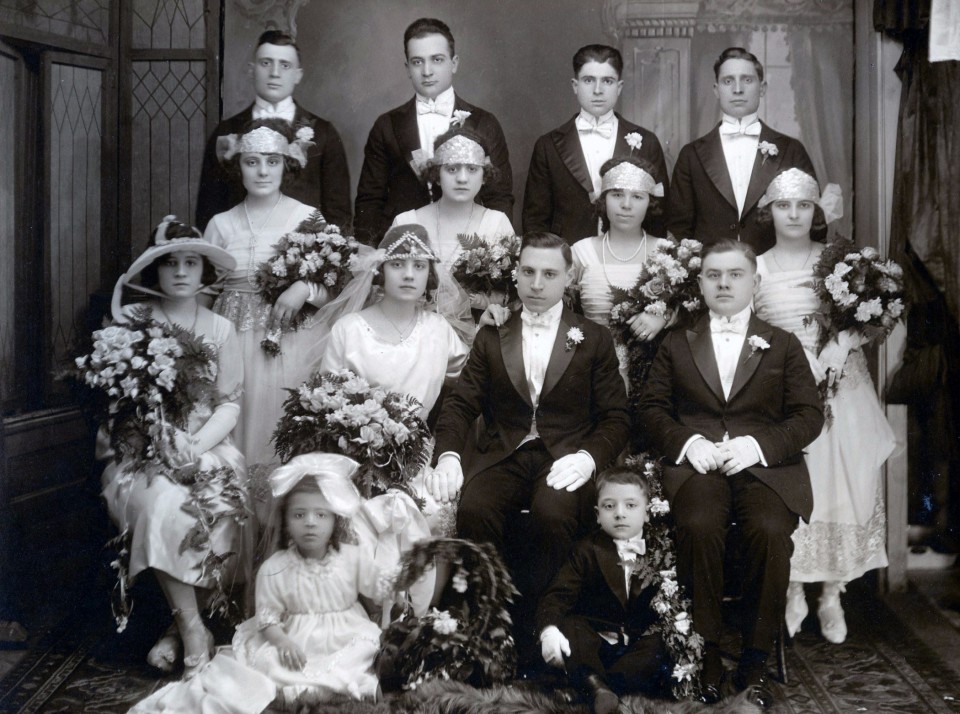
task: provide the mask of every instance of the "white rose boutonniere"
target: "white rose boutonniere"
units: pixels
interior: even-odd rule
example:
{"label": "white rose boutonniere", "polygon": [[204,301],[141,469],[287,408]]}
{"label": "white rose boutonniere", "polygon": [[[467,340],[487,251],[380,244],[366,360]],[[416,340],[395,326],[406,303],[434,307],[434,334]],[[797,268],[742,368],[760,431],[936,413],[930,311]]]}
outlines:
{"label": "white rose boutonniere", "polygon": [[627,144],[631,149],[631,155],[635,149],[637,152],[641,149],[643,138],[641,134],[637,132],[631,132],[624,137]]}
{"label": "white rose boutonniere", "polygon": [[454,110],[451,122],[451,127],[456,126],[463,127],[467,119],[471,116],[471,112],[463,110]]}
{"label": "white rose boutonniere", "polygon": [[311,141],[314,137],[314,131],[311,127],[307,126],[303,126],[297,130],[295,135],[297,140],[306,141]]}
{"label": "white rose boutonniere", "polygon": [[577,327],[571,327],[566,334],[566,342],[565,344],[567,352],[572,349],[574,345],[579,345],[584,339],[584,335],[581,329]]}
{"label": "white rose boutonniere", "polygon": [[758,150],[762,155],[764,157],[761,165],[765,162],[768,157],[774,157],[779,154],[779,150],[777,146],[771,142],[765,141],[760,141],[758,145]]}
{"label": "white rose boutonniere", "polygon": [[752,335],[747,339],[751,349],[750,357],[759,350],[765,350],[770,347],[769,343],[764,339],[757,335]]}

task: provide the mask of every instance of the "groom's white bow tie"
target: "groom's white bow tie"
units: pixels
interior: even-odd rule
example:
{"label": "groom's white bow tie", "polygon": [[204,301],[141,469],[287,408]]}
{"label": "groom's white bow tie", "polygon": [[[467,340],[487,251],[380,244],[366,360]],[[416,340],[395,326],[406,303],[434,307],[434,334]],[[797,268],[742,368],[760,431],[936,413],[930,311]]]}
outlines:
{"label": "groom's white bow tie", "polygon": [[416,108],[418,115],[433,114],[437,114],[446,117],[450,116],[453,111],[455,101],[453,97],[436,99],[426,99],[418,96],[416,102]]}
{"label": "groom's white bow tie", "polygon": [[749,322],[749,314],[734,316],[733,318],[721,317],[711,317],[710,322],[711,333],[722,333],[727,332],[742,335],[746,334]]}
{"label": "groom's white bow tie", "polygon": [[761,132],[761,123],[757,120],[746,126],[725,121],[720,124],[720,135],[759,136]]}
{"label": "groom's white bow tie", "polygon": [[540,314],[536,314],[523,309],[521,313],[521,319],[524,325],[532,327],[549,327],[554,321],[553,317],[549,314],[545,312]]}
{"label": "groom's white bow tie", "polygon": [[638,555],[645,555],[646,551],[645,540],[641,537],[635,537],[634,539],[626,540],[614,540],[620,559],[626,561],[635,561]]}
{"label": "groom's white bow tie", "polygon": [[582,116],[578,116],[575,121],[576,127],[580,133],[595,133],[605,139],[610,139],[614,132],[614,123],[612,117],[601,123],[592,122]]}

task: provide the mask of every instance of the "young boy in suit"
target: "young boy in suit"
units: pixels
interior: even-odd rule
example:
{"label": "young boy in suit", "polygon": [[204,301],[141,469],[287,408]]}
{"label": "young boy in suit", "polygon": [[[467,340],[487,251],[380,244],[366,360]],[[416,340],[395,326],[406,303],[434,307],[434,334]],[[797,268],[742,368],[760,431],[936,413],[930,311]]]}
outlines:
{"label": "young boy in suit", "polygon": [[[524,197],[522,220],[524,232],[547,231],[560,235],[571,244],[585,237],[597,235],[597,221],[592,204],[600,194],[600,167],[613,156],[630,154],[632,147],[627,142],[626,135],[637,134],[642,142],[634,155],[647,161],[655,168],[654,179],[668,189],[668,174],[659,140],[653,133],[624,119],[614,110],[622,89],[623,58],[617,49],[604,45],[588,45],[579,49],[573,57],[572,89],[580,106],[579,114],[537,140],[530,163]],[[643,226],[655,236],[666,236],[661,218],[648,216]]]}
{"label": "young boy in suit", "polygon": [[643,534],[649,500],[648,485],[643,476],[623,467],[612,467],[599,475],[596,481],[598,530],[578,542],[540,602],[537,613],[542,655],[547,664],[565,668],[572,683],[591,694],[596,714],[612,713],[618,710],[619,698],[613,690],[657,692],[669,677],[669,660],[664,643],[659,635],[646,633],[658,617],[651,604],[660,587],[658,581],[643,588],[633,575],[646,552]]}

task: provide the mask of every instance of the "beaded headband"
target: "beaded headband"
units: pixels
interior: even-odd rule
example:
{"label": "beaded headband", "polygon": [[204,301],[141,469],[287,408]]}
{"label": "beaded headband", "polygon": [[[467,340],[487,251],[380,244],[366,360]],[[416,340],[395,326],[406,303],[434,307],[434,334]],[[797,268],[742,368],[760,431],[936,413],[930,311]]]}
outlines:
{"label": "beaded headband", "polygon": [[659,197],[664,197],[663,183],[658,183],[648,172],[628,161],[623,161],[607,171],[601,178],[601,193],[614,189],[643,192]]}
{"label": "beaded headband", "polygon": [[460,164],[483,166],[489,165],[490,161],[481,145],[472,139],[458,134],[446,141],[435,149],[434,163],[441,165]]}
{"label": "beaded headband", "polygon": [[303,169],[307,162],[305,149],[313,144],[312,139],[314,135],[313,129],[309,127],[302,127],[296,131],[296,139],[289,143],[284,135],[264,125],[242,135],[232,134],[218,137],[216,147],[217,156],[221,162],[228,160],[239,153],[278,154],[288,156],[298,162]]}
{"label": "beaded headband", "polygon": [[[415,231],[408,230],[401,233],[401,235],[390,243],[384,251],[383,263],[389,260],[406,259],[410,258],[417,259],[424,259],[432,261],[438,261],[437,256]],[[403,253],[399,252],[402,247],[407,247],[407,252]]]}
{"label": "beaded headband", "polygon": [[814,177],[798,168],[791,168],[776,176],[769,184],[764,195],[758,200],[758,207],[762,208],[775,201],[785,199],[808,200],[820,205],[824,213],[826,222],[830,223],[843,215],[842,192],[838,184],[832,183],[827,185],[821,194],[818,183]]}

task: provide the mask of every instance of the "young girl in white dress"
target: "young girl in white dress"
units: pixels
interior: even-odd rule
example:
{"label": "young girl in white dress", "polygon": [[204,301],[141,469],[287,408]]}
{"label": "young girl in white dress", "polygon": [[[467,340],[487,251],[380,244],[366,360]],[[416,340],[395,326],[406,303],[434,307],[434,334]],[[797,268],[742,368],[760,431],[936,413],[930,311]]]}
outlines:
{"label": "young girl in white dress", "polygon": [[[217,354],[216,389],[220,399],[212,409],[198,408],[190,417],[188,430],[177,434],[175,459],[183,465],[196,464],[201,470],[230,469],[229,483],[241,490],[246,486],[246,472],[243,458],[229,436],[238,419],[243,370],[237,336],[232,323],[199,304],[197,293],[217,281],[217,276],[235,268],[235,261],[227,252],[202,240],[198,232],[168,216],[156,231],[152,244],[120,277],[114,290],[113,317],[124,323],[136,308],[147,307],[155,321],[178,326],[201,337]],[[194,497],[191,488],[168,477],[170,468],[159,461],[136,472],[128,461],[115,462],[102,434],[98,441],[98,458],[110,458],[102,474],[103,494],[111,517],[119,529],[130,533],[128,577],[132,579],[144,570],[152,569],[174,615],[174,623],[148,653],[148,662],[164,671],[173,671],[182,654],[185,678],[191,677],[209,658],[214,642],[199,613],[209,590],[215,586],[214,576],[202,568],[203,553],[180,545],[197,524],[197,518],[181,508]],[[210,533],[209,553],[234,553],[226,561],[222,576],[224,588],[244,581],[252,560],[253,522],[229,517],[218,519]],[[153,296],[150,300],[120,308],[124,286]],[[199,494],[209,500],[210,513],[224,513],[236,507],[221,500],[219,491]]]}
{"label": "young girl in white dress", "polygon": [[[444,269],[450,270],[462,251],[458,235],[475,235],[489,241],[501,236],[515,234],[510,219],[500,211],[482,206],[475,200],[483,185],[497,180],[497,169],[492,165],[482,137],[471,130],[457,127],[436,138],[434,154],[424,173],[424,177],[431,185],[439,187],[441,195],[439,200],[417,209],[404,212],[396,216],[392,225],[417,224],[424,226],[429,236],[429,243]],[[488,302],[502,300],[502,295],[471,295],[472,306],[483,309]]]}
{"label": "young girl in white dress", "polygon": [[776,245],[758,258],[758,271],[762,277],[754,302],[759,318],[794,333],[801,341],[816,379],[837,389],[826,401],[832,416],[819,436],[805,451],[814,497],[814,507],[809,523],[801,522],[793,535],[794,547],[786,614],[789,635],[797,631],[808,612],[803,583],[823,582],[818,611],[822,635],[831,643],[842,643],[848,633],[839,596],[846,583],[863,575],[866,571],[887,566],[885,547],[885,511],[880,467],[895,449],[895,438],[880,406],[858,335],[844,331],[818,351],[819,325],[809,318],[820,308],[815,290],[813,270],[824,248],[811,234],[825,233],[827,220],[839,216],[839,188],[829,185],[822,196],[815,178],[798,169],[790,169],[776,176],[759,202],[762,220],[772,220],[776,234]]}
{"label": "young girl in white dress", "polygon": [[326,701],[338,694],[360,699],[376,697],[378,681],[372,668],[380,643],[380,629],[368,616],[358,599],[361,594],[377,600],[379,575],[370,559],[363,556],[352,532],[351,520],[361,506],[360,495],[350,479],[359,466],[353,459],[337,454],[310,453],[298,456],[272,473],[269,479],[273,503],[267,537],[275,541],[276,551],[261,565],[256,578],[256,616],[239,626],[233,638],[233,654],[239,662],[267,675],[276,685],[284,704]]}
{"label": "young girl in white dress", "polygon": [[[649,255],[653,250],[658,237],[648,236],[641,226],[648,212],[659,210],[659,201],[664,195],[663,186],[653,179],[654,167],[644,160],[630,156],[617,156],[605,162],[601,168],[601,192],[596,204],[604,232],[600,235],[582,239],[572,246],[574,265],[574,284],[579,287],[581,306],[586,317],[602,325],[608,325],[613,301],[611,287],[628,290],[634,286]],[[637,339],[644,342],[653,342],[668,323],[664,318],[643,312],[632,318],[630,326]],[[626,347],[618,343],[617,348],[621,372],[627,385]]]}
{"label": "young girl in white dress", "polygon": [[259,345],[269,330],[287,324],[308,304],[319,307],[327,300],[327,291],[321,284],[296,281],[271,306],[263,300],[255,278],[259,264],[275,256],[274,246],[283,235],[292,231],[316,209],[282,194],[283,179],[297,172],[307,163],[304,148],[309,143],[297,135],[289,123],[278,118],[251,121],[243,133],[218,138],[218,156],[230,169],[240,174],[248,194],[242,203],[211,218],[204,236],[209,242],[223,248],[235,258],[237,266],[228,276],[223,290],[213,306],[213,311],[230,319],[237,329],[245,370],[241,417],[234,435],[250,466],[277,462],[270,439],[281,414],[286,388],[297,387],[309,374],[308,352],[316,340],[314,319],[308,317],[295,332],[284,332],[279,356],[271,356]]}

